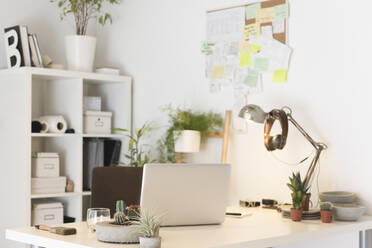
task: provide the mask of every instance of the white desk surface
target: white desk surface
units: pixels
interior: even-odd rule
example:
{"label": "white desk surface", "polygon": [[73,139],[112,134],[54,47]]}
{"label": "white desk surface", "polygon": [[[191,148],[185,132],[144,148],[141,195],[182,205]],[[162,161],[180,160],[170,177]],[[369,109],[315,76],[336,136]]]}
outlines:
{"label": "white desk surface", "polygon": [[[253,214],[242,219],[227,217],[222,225],[180,227],[171,227],[161,228],[160,233],[162,240],[162,248],[265,248],[321,238],[333,235],[372,229],[372,216],[364,216],[357,222],[334,222],[330,224],[322,224],[320,220],[312,221],[293,222],[289,219],[283,219],[280,214],[273,210],[258,209],[252,210]],[[87,227],[85,222],[66,225],[77,228],[77,235],[67,236],[61,236],[38,230],[32,227],[17,229],[8,229],[6,232],[7,239],[29,244],[50,248],[138,248],[140,245],[123,245],[102,243],[96,240],[96,234],[88,233]]]}

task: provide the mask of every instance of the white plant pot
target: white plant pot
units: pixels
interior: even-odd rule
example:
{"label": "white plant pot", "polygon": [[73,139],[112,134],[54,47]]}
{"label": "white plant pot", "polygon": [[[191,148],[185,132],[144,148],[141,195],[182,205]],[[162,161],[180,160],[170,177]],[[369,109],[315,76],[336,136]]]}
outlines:
{"label": "white plant pot", "polygon": [[175,143],[175,150],[176,152],[185,153],[190,153],[199,152],[200,149],[201,135],[199,131],[189,130],[186,130],[182,131],[174,131]]}
{"label": "white plant pot", "polygon": [[83,35],[71,35],[71,36],[65,36],[66,58],[69,71],[70,70],[88,72],[92,72],[94,63],[96,47],[96,37],[89,36]]}
{"label": "white plant pot", "polygon": [[160,237],[154,238],[148,238],[140,237],[140,248],[160,248],[161,246],[161,239]]}

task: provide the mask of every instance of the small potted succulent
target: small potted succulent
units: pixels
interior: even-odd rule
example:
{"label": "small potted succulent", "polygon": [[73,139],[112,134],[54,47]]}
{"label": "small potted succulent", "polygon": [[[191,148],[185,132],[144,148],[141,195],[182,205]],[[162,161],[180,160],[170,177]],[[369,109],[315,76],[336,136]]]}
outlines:
{"label": "small potted succulent", "polygon": [[134,226],[133,222],[140,212],[139,206],[132,206],[126,207],[124,201],[120,200],[116,202],[116,211],[114,215],[114,222],[109,221],[105,222],[97,223],[96,228],[97,238],[99,241],[111,243],[121,243],[126,244],[135,243],[139,243],[139,239],[140,235],[136,232],[137,228]]}
{"label": "small potted succulent", "polygon": [[292,192],[292,205],[293,205],[291,209],[291,219],[294,221],[301,221],[302,217],[303,207],[305,203],[307,195],[306,194],[307,190],[304,187],[303,181],[301,180],[301,176],[299,172],[298,173],[294,174],[293,172],[292,177],[289,177],[290,183],[287,183],[287,185]]}
{"label": "small potted succulent", "polygon": [[331,223],[332,221],[332,207],[333,207],[331,203],[329,202],[322,202],[320,203],[320,207],[321,219],[322,223]]}
{"label": "small potted succulent", "polygon": [[160,248],[161,246],[161,238],[159,235],[159,231],[161,223],[162,215],[152,215],[150,212],[146,211],[141,211],[141,212],[137,217],[132,223],[133,223],[136,229],[136,232],[139,234],[140,238],[140,248]]}

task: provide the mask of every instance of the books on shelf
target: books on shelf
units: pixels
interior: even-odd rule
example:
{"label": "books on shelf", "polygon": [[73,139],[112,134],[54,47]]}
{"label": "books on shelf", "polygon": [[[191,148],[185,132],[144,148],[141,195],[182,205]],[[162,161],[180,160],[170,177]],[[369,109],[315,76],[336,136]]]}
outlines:
{"label": "books on shelf", "polygon": [[27,66],[43,67],[42,57],[41,55],[40,48],[36,34],[28,34],[27,26],[18,25],[4,29],[5,41],[5,45],[7,56],[7,62],[9,68],[16,68],[20,67]]}

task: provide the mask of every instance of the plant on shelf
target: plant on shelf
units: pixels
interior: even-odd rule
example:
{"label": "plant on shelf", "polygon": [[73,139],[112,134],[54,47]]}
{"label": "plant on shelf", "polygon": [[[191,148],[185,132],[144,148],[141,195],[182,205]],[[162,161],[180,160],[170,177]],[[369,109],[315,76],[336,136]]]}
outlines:
{"label": "plant on shelf", "polygon": [[158,141],[159,162],[163,163],[168,162],[176,163],[176,152],[199,152],[200,139],[205,137],[210,133],[216,133],[221,131],[223,126],[223,119],[221,115],[216,113],[211,112],[205,113],[196,111],[189,109],[183,109],[179,107],[175,109],[168,105],[164,111],[168,112],[169,122],[169,126],[163,138]]}
{"label": "plant on shelf", "polygon": [[292,192],[292,203],[293,207],[291,209],[291,217],[293,221],[301,221],[302,217],[303,207],[305,203],[306,199],[306,193],[308,190],[301,179],[301,176],[299,172],[295,173],[292,173],[292,177],[289,177],[290,183],[287,183],[287,185]]}
{"label": "plant on shelf", "polygon": [[321,219],[323,223],[331,223],[332,221],[332,210],[333,206],[332,203],[328,202],[322,202],[321,201],[320,206]]}
{"label": "plant on shelf", "polygon": [[93,19],[97,19],[99,24],[104,25],[108,23],[112,23],[112,16],[108,12],[102,13],[106,5],[117,5],[122,2],[119,0],[49,0],[53,3],[57,3],[62,12],[60,16],[62,20],[69,15],[73,15],[76,28],[76,35],[66,37],[66,56],[69,70],[88,71],[92,71],[93,67],[96,44],[96,38],[86,35],[89,22]]}
{"label": "plant on shelf", "polygon": [[141,212],[135,219],[132,223],[135,225],[136,231],[139,234],[140,238],[140,247],[146,248],[147,247],[156,248],[160,248],[161,246],[161,239],[159,236],[159,231],[163,215],[154,215],[152,214],[148,211],[144,211],[142,210]]}
{"label": "plant on shelf", "polygon": [[[150,162],[149,153],[148,151],[145,151],[144,146],[146,146],[142,143],[142,139],[151,129],[151,124],[149,123],[145,123],[140,129],[136,129],[134,133],[134,135],[129,134],[125,135],[129,138],[128,151],[126,155],[125,153],[125,157],[128,161],[121,164],[129,165],[133,167],[143,167],[146,163]],[[128,133],[128,130],[120,128],[115,128],[112,130]]]}

